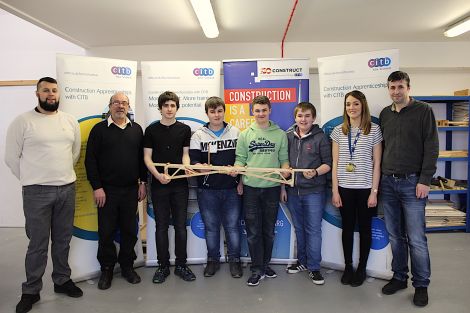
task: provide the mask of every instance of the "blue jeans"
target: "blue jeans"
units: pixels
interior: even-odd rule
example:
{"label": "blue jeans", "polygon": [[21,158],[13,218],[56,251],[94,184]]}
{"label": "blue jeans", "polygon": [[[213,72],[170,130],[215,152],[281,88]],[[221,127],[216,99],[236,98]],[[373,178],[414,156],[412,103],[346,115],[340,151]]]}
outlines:
{"label": "blue jeans", "polygon": [[244,185],[243,204],[244,216],[247,235],[247,239],[252,263],[251,268],[252,272],[263,276],[271,258],[274,240],[274,229],[278,214],[280,194],[280,186],[268,188],[257,188]]}
{"label": "blue jeans", "polygon": [[230,189],[223,189],[219,190],[198,188],[198,204],[205,227],[205,234],[208,253],[208,261],[219,261],[220,257],[220,228],[223,224],[227,245],[228,261],[238,261],[240,256],[240,228],[241,200],[237,192],[236,188]]}
{"label": "blue jeans", "polygon": [[430,260],[425,232],[425,210],[426,198],[418,199],[416,196],[416,186],[420,177],[413,174],[405,178],[395,178],[391,176],[382,175],[380,190],[379,206],[383,209],[386,227],[389,234],[393,257],[392,264],[393,277],[398,280],[405,281],[408,279],[408,253],[410,254],[412,279],[414,287],[427,287],[430,282]]}
{"label": "blue jeans", "polygon": [[304,195],[298,195],[294,188],[288,188],[288,200],[287,205],[291,214],[295,230],[297,245],[297,257],[299,262],[311,271],[317,271],[320,269],[322,237],[321,226],[325,203],[325,193],[323,192]]}

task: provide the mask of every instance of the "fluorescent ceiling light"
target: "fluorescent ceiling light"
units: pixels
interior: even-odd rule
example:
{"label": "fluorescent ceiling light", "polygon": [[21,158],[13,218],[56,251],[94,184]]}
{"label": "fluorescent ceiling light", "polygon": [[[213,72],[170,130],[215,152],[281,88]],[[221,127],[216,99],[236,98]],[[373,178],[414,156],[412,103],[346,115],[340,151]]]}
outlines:
{"label": "fluorescent ceiling light", "polygon": [[449,29],[443,33],[447,37],[455,37],[460,35],[466,32],[470,31],[470,16],[465,19],[455,24],[448,28]]}
{"label": "fluorescent ceiling light", "polygon": [[213,10],[211,5],[210,0],[190,0],[192,6],[197,16],[199,22],[202,28],[204,33],[207,38],[214,38],[218,37],[219,33]]}

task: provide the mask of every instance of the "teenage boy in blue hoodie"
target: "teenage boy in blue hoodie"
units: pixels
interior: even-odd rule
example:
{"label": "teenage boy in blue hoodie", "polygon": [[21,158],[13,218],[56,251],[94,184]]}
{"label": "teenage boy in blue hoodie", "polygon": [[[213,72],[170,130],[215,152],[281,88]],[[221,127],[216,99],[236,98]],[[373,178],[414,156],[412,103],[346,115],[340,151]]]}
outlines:
{"label": "teenage boy in blue hoodie", "polygon": [[[226,174],[212,174],[198,177],[198,204],[205,226],[205,234],[208,253],[207,265],[204,271],[204,277],[212,277],[220,269],[220,228],[223,224],[227,245],[227,251],[230,271],[233,278],[242,278],[243,272],[240,261],[240,231],[239,226],[241,210],[241,200],[237,190],[239,176],[233,177]],[[233,165],[235,161],[235,152],[237,140],[240,132],[237,128],[224,122],[225,104],[220,97],[209,97],[205,103],[205,109],[209,122],[197,130],[191,137],[189,154],[192,164],[200,165],[229,166]]]}
{"label": "teenage boy in blue hoodie", "polygon": [[294,168],[311,169],[310,171],[295,173],[295,186],[281,189],[281,201],[286,202],[291,214],[295,230],[297,243],[297,264],[287,267],[287,272],[292,274],[308,270],[310,278],[315,285],[324,285],[324,279],[320,272],[321,252],[322,239],[321,235],[321,225],[325,202],[325,193],[327,180],[325,174],[329,172],[332,164],[331,145],[327,137],[319,126],[314,123],[316,116],[316,110],[312,103],[306,102],[301,102],[296,107],[294,111],[295,124],[287,130],[289,158],[290,165]]}

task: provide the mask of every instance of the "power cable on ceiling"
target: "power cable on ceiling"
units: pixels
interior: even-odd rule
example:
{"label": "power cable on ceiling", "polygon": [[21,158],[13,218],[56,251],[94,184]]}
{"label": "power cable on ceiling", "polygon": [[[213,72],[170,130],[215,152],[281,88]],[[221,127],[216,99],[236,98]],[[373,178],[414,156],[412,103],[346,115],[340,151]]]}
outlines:
{"label": "power cable on ceiling", "polygon": [[299,0],[295,0],[295,2],[292,9],[287,25],[285,29],[281,44],[281,57],[284,58],[284,42],[288,31],[290,26],[291,21],[295,11],[298,1]]}

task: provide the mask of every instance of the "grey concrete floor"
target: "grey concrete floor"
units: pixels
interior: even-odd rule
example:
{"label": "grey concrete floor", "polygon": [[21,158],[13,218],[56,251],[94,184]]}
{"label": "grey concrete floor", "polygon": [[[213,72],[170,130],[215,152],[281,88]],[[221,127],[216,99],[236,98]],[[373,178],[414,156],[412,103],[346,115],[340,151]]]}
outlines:
{"label": "grey concrete floor", "polygon": [[[63,313],[105,312],[126,313],[142,313],[147,312],[170,313],[175,312],[180,313],[199,312],[204,313],[221,312],[225,313],[262,312],[278,313],[289,312],[336,312],[392,312],[396,313],[405,312],[465,313],[470,312],[470,234],[462,233],[433,233],[428,235],[430,247],[432,270],[431,285],[429,289],[430,303],[426,308],[417,308],[412,304],[413,288],[409,288],[391,296],[382,295],[380,289],[386,283],[382,280],[369,278],[363,286],[355,288],[341,285],[340,280],[341,272],[322,269],[326,281],[324,286],[317,286],[307,279],[307,273],[287,274],[284,266],[276,265],[272,267],[279,273],[276,279],[264,279],[258,287],[247,287],[246,282],[248,275],[247,268],[242,279],[231,279],[227,264],[222,265],[221,270],[212,278],[203,278],[203,265],[191,265],[198,279],[193,282],[185,282],[171,274],[165,284],[155,285],[151,281],[155,269],[142,267],[136,270],[143,278],[139,285],[130,285],[116,273],[111,289],[103,291],[97,289],[97,279],[78,283],[85,293],[82,298],[74,299],[53,293],[53,285],[50,278],[51,266],[50,261],[44,279],[44,288],[41,294],[41,300],[33,306],[32,312]],[[24,255],[28,244],[23,228],[0,228],[0,313],[13,312],[21,294],[21,283],[24,279]]]}

